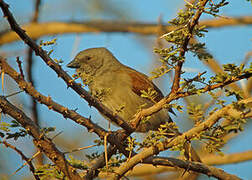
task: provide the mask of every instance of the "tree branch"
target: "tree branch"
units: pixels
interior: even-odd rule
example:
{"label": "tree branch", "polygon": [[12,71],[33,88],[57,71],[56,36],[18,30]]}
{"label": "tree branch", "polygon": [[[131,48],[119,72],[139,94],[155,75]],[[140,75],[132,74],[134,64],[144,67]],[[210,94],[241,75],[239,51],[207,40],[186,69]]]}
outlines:
{"label": "tree branch", "polygon": [[[156,35],[160,30],[160,25],[157,23],[123,22],[115,21],[109,21],[104,20],[100,21],[96,21],[76,22],[59,22],[55,21],[53,22],[49,22],[31,23],[23,25],[22,27],[27,33],[30,37],[35,39],[50,35],[66,34],[85,33],[96,33],[98,32],[115,33],[119,32],[124,33],[132,33],[144,35]],[[223,18],[219,18],[208,20],[204,20],[198,23],[201,26],[206,26],[206,28],[220,28],[230,26],[235,26],[252,25],[252,16],[240,16],[242,17]],[[17,34],[11,31],[4,31],[0,33],[0,45],[11,43],[20,40],[17,35]],[[170,25],[164,24],[162,28],[165,34],[175,29],[175,27]]]}
{"label": "tree branch", "polygon": [[[130,134],[123,130],[119,130],[118,132],[108,133],[106,130],[95,124],[89,119],[82,116],[76,112],[65,107],[52,100],[51,97],[47,97],[41,94],[33,87],[31,83],[26,82],[25,80],[21,78],[21,75],[17,72],[0,56],[0,66],[1,70],[10,76],[19,86],[22,89],[31,96],[39,102],[47,106],[48,108],[53,110],[61,114],[66,118],[72,119],[74,122],[86,127],[90,132],[95,132],[101,139],[105,138],[103,137],[108,134],[107,138],[110,144],[115,145],[118,150],[122,153],[127,153],[123,144],[124,141]],[[87,174],[87,178],[90,178],[97,175],[97,174],[96,170],[104,166],[104,156],[102,156],[97,160],[97,164],[96,164],[89,170]],[[108,153],[110,157],[111,157],[116,150],[112,145],[109,149],[112,149]]]}
{"label": "tree branch", "polygon": [[183,160],[178,159],[174,158],[163,158],[165,157],[159,158],[158,157],[153,159],[153,165],[171,166],[176,167],[182,168],[186,170],[204,174],[208,176],[214,177],[221,180],[231,179],[236,180],[241,179],[236,176],[228,173],[227,173],[221,169],[206,165],[202,163]]}
{"label": "tree branch", "polygon": [[0,145],[1,143],[4,144],[8,149],[8,147],[12,149],[18,153],[21,157],[22,159],[26,161],[26,162],[29,166],[29,168],[33,175],[36,180],[40,180],[39,176],[35,174],[35,169],[31,161],[31,159],[26,157],[21,150],[20,150],[14,146],[5,141],[0,141]]}
{"label": "tree branch", "polygon": [[252,160],[252,150],[243,152],[229,154],[219,155],[215,155],[211,154],[204,157],[203,157],[202,161],[207,164],[210,165],[219,165],[230,164],[239,163],[247,161]]}
{"label": "tree branch", "polygon": [[70,167],[70,165],[65,158],[63,153],[58,150],[51,140],[41,133],[37,125],[25,114],[19,109],[8,101],[5,97],[1,96],[0,97],[0,108],[2,109],[3,113],[5,113],[17,120],[27,131],[34,139],[33,140],[34,144],[39,148],[41,152],[44,152],[49,159],[56,164],[59,169],[70,179],[81,179],[79,175],[71,165]]}
{"label": "tree branch", "polygon": [[52,60],[48,55],[46,51],[45,51],[40,47],[26,34],[24,30],[20,28],[10,11],[9,12],[8,5],[2,0],[0,0],[0,6],[12,29],[14,31],[20,36],[20,38],[34,50],[36,55],[40,56],[45,63],[57,73],[58,77],[62,78],[64,80],[68,87],[70,87],[83,98],[88,102],[90,106],[94,106],[100,113],[107,117],[112,121],[119,125],[128,132],[134,132],[134,129],[125,121],[122,118],[115,114],[101,103],[95,98],[93,97],[78,84],[74,82],[72,78],[64,71],[62,70],[61,66]]}
{"label": "tree branch", "polygon": [[[127,136],[128,136],[133,132],[136,130],[127,124],[129,123],[126,122],[121,118],[117,115],[114,115],[114,113],[102,104],[95,98],[94,98],[87,92],[78,84],[74,82],[70,76],[64,71],[62,70],[60,66],[51,59],[44,50],[37,45],[18,25],[8,8],[8,5],[1,0],[0,3],[0,7],[1,7],[4,14],[7,18],[11,27],[20,37],[27,44],[35,51],[35,54],[40,56],[49,67],[50,67],[57,73],[58,77],[61,77],[69,87],[70,87],[89,103],[90,105],[95,107],[98,111],[105,116],[106,116],[126,130],[122,135],[121,134],[122,139],[116,138],[112,135],[108,135],[108,141],[112,144],[117,144],[117,148],[121,151],[124,151],[123,147],[119,144],[125,140]],[[96,128],[94,129],[98,129],[100,128]],[[83,124],[85,127],[84,123]],[[103,136],[105,135],[104,133]]]}
{"label": "tree branch", "polygon": [[[137,164],[141,162],[145,159],[160,152],[170,148],[174,146],[184,142],[185,140],[189,140],[193,138],[198,136],[199,133],[211,127],[223,117],[226,115],[237,117],[241,116],[241,112],[237,111],[233,106],[232,104],[229,105],[219,110],[214,113],[206,120],[200,124],[186,132],[181,135],[177,136],[172,139],[169,139],[155,146],[153,146],[143,150],[142,152],[133,157],[127,162],[121,165],[114,177],[116,179],[120,177],[126,173],[129,169],[131,169]],[[246,99],[239,102],[239,103],[243,103],[249,105],[250,107],[250,111],[252,111],[252,97],[247,99]],[[249,118],[245,116],[244,118]]]}
{"label": "tree branch", "polygon": [[[193,36],[192,31],[193,33],[194,28],[198,23],[200,17],[203,12],[205,6],[209,0],[202,0],[204,1],[200,1],[200,6],[196,13],[193,17],[191,21],[187,24],[188,30],[188,35],[185,36],[185,39],[182,45],[181,46],[179,54],[180,57],[184,57],[187,50],[188,50],[187,48],[190,40]],[[181,72],[184,61],[185,60],[180,60],[175,67],[175,73],[171,92],[174,93],[179,89],[180,80]]]}
{"label": "tree branch", "polygon": [[21,75],[15,71],[4,59],[5,58],[0,57],[0,66],[1,70],[7,74],[19,85],[20,89],[24,90],[28,94],[39,102],[47,106],[48,108],[53,110],[63,115],[64,118],[69,118],[71,119],[75,122],[81,125],[86,127],[89,131],[93,131],[101,138],[105,136],[108,132],[99,126],[95,124],[88,118],[86,118],[82,116],[76,112],[65,107],[52,100],[52,98],[51,97],[47,97],[38,92],[32,85],[32,84],[27,82],[19,76]]}
{"label": "tree branch", "polygon": [[[216,178],[220,180],[224,180],[228,179],[233,180],[241,180],[237,176],[227,173],[221,169],[211,166],[209,166],[199,162],[193,162],[185,160],[177,159],[178,158],[164,157],[153,157],[155,158],[151,158],[151,160],[145,160],[144,163],[149,163],[153,165],[151,168],[150,166],[146,172],[146,166],[144,164],[143,167],[143,171],[145,172],[141,172],[141,176],[146,176],[167,171],[168,167],[174,167],[172,168],[177,170],[175,171],[177,171],[179,167],[187,171],[191,171],[207,175],[208,177],[212,177]],[[142,171],[140,169],[141,167],[139,168],[138,168],[137,172],[134,173],[135,170],[133,168],[133,172],[129,172],[130,176],[136,176],[137,173],[140,177],[140,175],[138,171]],[[107,178],[109,177],[105,175],[107,174],[101,174],[102,179],[103,178]],[[154,167],[154,171],[152,170]]]}
{"label": "tree branch", "polygon": [[[239,163],[252,160],[252,152],[250,149],[250,151],[228,154],[221,155],[207,154],[205,156],[201,156],[201,159],[204,165],[223,165],[230,164]],[[152,163],[148,164],[148,162],[144,160],[144,162],[142,162],[147,164],[142,164],[139,166],[137,166],[126,174],[128,176],[136,177],[137,176],[146,176],[158,174],[166,172],[173,172],[178,170],[177,167],[178,167],[174,161],[172,162],[175,163],[170,165],[172,166],[162,166],[156,165],[158,166],[153,166]],[[170,157],[167,159],[167,157],[156,157],[156,158],[161,160],[164,158],[168,161],[168,159],[176,159],[178,158],[170,158]],[[107,177],[106,173],[100,173],[99,176],[101,178],[105,178]],[[148,161],[150,161],[150,158],[148,158]]]}
{"label": "tree branch", "polygon": [[[239,163],[252,160],[252,152],[251,150],[249,151],[241,152],[237,153],[227,154],[222,155],[206,154],[205,156],[201,156],[201,159],[204,165],[223,165],[230,164]],[[145,176],[163,173],[164,172],[168,172],[177,171],[176,164],[174,164],[171,166],[154,166],[150,163],[149,165],[146,160],[143,163],[147,162],[145,163],[147,164],[142,164],[139,166],[137,166],[126,174],[128,176],[135,176],[133,177],[140,176]],[[105,178],[106,176],[106,174],[102,173],[98,175],[101,178]],[[162,160],[163,157],[156,157],[159,158]]]}

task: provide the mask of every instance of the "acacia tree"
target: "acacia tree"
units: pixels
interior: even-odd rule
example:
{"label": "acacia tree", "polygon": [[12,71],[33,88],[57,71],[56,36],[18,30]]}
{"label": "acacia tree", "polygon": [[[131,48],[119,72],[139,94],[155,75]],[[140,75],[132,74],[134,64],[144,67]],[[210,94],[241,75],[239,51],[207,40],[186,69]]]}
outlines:
{"label": "acacia tree", "polygon": [[[6,88],[8,92],[12,92],[10,87],[4,85],[7,77],[17,84],[19,89],[15,93],[1,94],[0,105],[3,114],[7,114],[8,118],[1,119],[0,143],[13,150],[25,160],[35,179],[52,178],[67,179],[92,179],[98,176],[116,179],[129,176],[136,176],[140,174],[151,175],[167,172],[171,179],[196,179],[201,174],[220,179],[240,179],[238,174],[234,175],[214,166],[221,164],[230,164],[252,160],[252,151],[240,153],[226,154],[222,150],[230,139],[235,137],[243,128],[252,114],[251,82],[252,68],[248,62],[250,55],[248,54],[247,60],[238,65],[231,63],[220,66],[201,41],[209,29],[223,26],[248,25],[252,24],[252,17],[227,18],[219,14],[220,10],[229,4],[224,0],[216,2],[207,0],[194,1],[186,2],[184,10],[179,12],[175,18],[170,20],[168,24],[148,24],[140,23],[101,21],[77,22],[48,22],[38,23],[40,0],[36,1],[35,10],[31,22],[21,27],[18,23],[6,1],[0,0],[0,6],[4,16],[11,29],[0,33],[0,41],[1,45],[21,40],[29,47],[26,64],[26,71],[23,70],[22,57],[15,57],[16,63],[11,63],[5,52],[0,58],[0,63],[2,83],[2,89]],[[154,52],[159,55],[161,65],[153,71],[151,79],[157,79],[168,74],[172,82],[169,93],[152,107],[142,110],[128,123],[102,104],[97,98],[92,96],[74,79],[63,69],[61,59],[52,58],[53,50],[44,50],[51,45],[57,46],[54,40],[36,42],[42,36],[55,34],[97,32],[123,32],[150,35],[156,34],[158,38],[158,47],[154,48]],[[46,68],[52,69],[60,79],[64,80],[64,86],[71,89],[90,105],[117,124],[121,124],[122,130],[112,131],[94,123],[94,118],[86,117],[80,114],[80,110],[73,110],[55,100],[53,96],[45,96],[35,87],[34,77],[32,72],[35,67],[33,53],[38,56],[40,61],[44,61]],[[62,115],[61,122],[66,118],[100,137],[93,144],[103,146],[104,152],[94,153],[90,155],[86,154],[88,161],[68,154],[85,148],[79,148],[66,152],[57,147],[65,143],[56,141],[58,127],[45,127],[39,123],[41,118],[38,112],[38,103],[48,106],[48,111],[53,111]],[[179,128],[173,123],[163,125],[156,131],[149,132],[144,139],[137,139],[132,136],[139,122],[146,117],[166,108],[178,109],[177,117],[182,121],[190,119],[193,126],[179,135],[168,139],[166,135],[168,127]],[[213,70],[214,76],[202,70],[189,79],[182,68],[188,60],[187,54],[194,54],[195,64],[200,61]],[[14,145],[22,138],[27,136],[31,137],[37,152],[27,157],[27,152]],[[24,108],[20,108],[18,102],[9,100],[21,92],[31,97],[31,107],[29,112]],[[191,155],[183,157],[185,145],[193,141],[197,146],[197,152],[202,162],[192,162]],[[182,157],[172,157],[171,152],[162,157],[159,153],[174,151],[181,152]],[[209,96],[210,102],[197,102],[192,98]],[[154,92],[143,92],[142,96],[146,98],[153,98]],[[214,19],[201,21],[200,19],[205,13]],[[242,88],[237,82],[246,78],[246,85]],[[185,100],[186,108],[175,102],[181,99]],[[188,119],[184,118],[179,114],[183,111],[187,111]],[[33,159],[38,157],[38,162],[35,166]],[[71,123],[68,120],[65,124]],[[54,88],[50,86],[46,88]]]}

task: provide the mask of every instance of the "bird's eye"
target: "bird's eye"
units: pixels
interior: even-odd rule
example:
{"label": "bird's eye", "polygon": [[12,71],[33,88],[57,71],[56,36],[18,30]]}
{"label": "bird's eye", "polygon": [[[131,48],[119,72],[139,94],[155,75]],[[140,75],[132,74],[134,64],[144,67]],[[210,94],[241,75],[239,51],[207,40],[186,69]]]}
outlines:
{"label": "bird's eye", "polygon": [[86,59],[89,60],[92,58],[89,56],[87,56]]}

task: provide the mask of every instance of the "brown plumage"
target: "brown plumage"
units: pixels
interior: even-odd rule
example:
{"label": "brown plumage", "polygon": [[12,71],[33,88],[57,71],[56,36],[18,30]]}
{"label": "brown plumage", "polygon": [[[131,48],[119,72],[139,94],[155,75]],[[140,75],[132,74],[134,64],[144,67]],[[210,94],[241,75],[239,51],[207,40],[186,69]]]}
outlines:
{"label": "brown plumage", "polygon": [[[122,64],[114,57],[112,53],[105,48],[90,48],[92,49],[87,49],[78,53],[74,60],[67,65],[68,67],[72,68],[76,68],[77,73],[78,73],[83,81],[87,83],[92,95],[97,96],[101,100],[103,104],[109,108],[114,112],[117,112],[124,120],[129,121],[131,120],[140,108],[147,108],[155,104],[151,100],[141,97],[142,91],[148,91],[148,89],[154,90],[157,92],[155,97],[155,101],[157,102],[164,97],[162,93],[154,83],[145,75],[137,71]],[[149,120],[145,123],[140,123],[136,131],[139,132],[146,132],[150,130],[156,130],[161,124],[169,121],[170,123],[171,120],[166,109],[163,109],[158,112],[152,115]]]}
{"label": "brown plumage", "polygon": [[[158,102],[160,100],[164,97],[162,93],[154,83],[145,75],[135,70],[120,63],[113,55],[110,51],[105,48],[91,48],[82,51],[77,54],[73,61],[66,65],[70,68],[74,68],[86,85],[87,83],[92,95],[98,97],[104,105],[119,115],[125,120],[129,122],[134,116],[140,108],[147,108],[155,104],[154,102],[148,99],[141,97],[142,90],[148,92],[149,89],[157,91],[154,101]],[[160,111],[154,114],[144,123],[140,123],[136,130],[138,132],[147,132],[150,130],[155,130],[162,124],[166,122],[172,122],[167,109],[161,109]],[[200,161],[200,159],[195,151],[190,146],[186,141],[185,146],[186,155],[190,160],[190,156],[195,161]],[[178,130],[171,130],[174,134],[179,135]]]}

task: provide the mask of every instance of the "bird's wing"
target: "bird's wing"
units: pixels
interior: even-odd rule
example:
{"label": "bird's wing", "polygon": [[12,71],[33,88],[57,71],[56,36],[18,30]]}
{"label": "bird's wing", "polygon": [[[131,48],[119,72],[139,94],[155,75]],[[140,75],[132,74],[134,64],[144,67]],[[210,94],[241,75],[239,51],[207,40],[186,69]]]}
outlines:
{"label": "bird's wing", "polygon": [[[147,76],[130,68],[129,67],[129,71],[126,71],[127,73],[130,77],[132,81],[132,91],[138,95],[139,96],[141,96],[142,92],[143,91],[149,92],[148,91],[148,89],[155,90],[157,92],[154,98],[155,101],[157,102],[161,100],[164,96],[159,88],[150,80],[149,80]],[[171,107],[168,111],[175,115],[176,117],[176,115],[172,108]]]}
{"label": "bird's wing", "polygon": [[129,68],[129,72],[128,70],[127,73],[131,79],[132,81],[132,91],[141,97],[142,91],[144,91],[148,92],[149,89],[157,91],[156,92],[156,96],[154,98],[155,101],[157,102],[161,100],[164,97],[162,93],[158,87],[150,80],[149,80],[147,76],[141,73]]}

